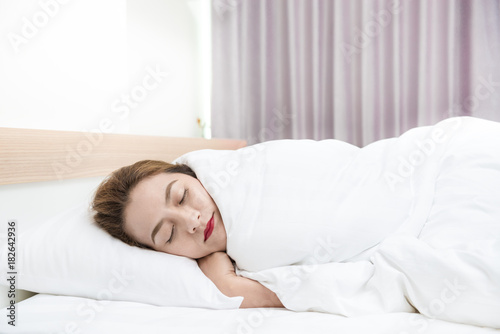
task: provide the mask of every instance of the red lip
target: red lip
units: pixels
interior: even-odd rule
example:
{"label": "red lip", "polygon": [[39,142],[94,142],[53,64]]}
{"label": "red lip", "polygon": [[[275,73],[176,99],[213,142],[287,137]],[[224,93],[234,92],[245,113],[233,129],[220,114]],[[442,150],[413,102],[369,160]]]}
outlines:
{"label": "red lip", "polygon": [[208,239],[211,235],[213,231],[214,227],[214,216],[213,214],[211,218],[208,222],[205,229],[204,234],[204,241],[208,240]]}

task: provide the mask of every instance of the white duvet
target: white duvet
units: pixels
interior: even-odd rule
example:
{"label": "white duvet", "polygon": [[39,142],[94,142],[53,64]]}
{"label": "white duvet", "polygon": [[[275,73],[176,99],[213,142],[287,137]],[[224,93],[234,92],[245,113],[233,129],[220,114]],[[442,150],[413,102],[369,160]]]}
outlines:
{"label": "white duvet", "polygon": [[419,312],[428,317],[480,326],[500,328],[500,123],[467,117],[449,119],[432,126],[413,129],[399,137],[376,142],[361,149],[338,140],[284,140],[268,142],[233,151],[204,150],[186,154],[176,161],[191,166],[220,209],[228,236],[227,253],[236,262],[238,274],[257,280],[276,293],[287,309],[298,311],[317,311],[349,316],[395,312]]}

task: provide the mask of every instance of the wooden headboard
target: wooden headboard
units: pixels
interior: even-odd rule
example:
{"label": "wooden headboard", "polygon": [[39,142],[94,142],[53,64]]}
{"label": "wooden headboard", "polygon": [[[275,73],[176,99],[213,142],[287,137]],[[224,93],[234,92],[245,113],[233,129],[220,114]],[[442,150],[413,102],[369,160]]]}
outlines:
{"label": "wooden headboard", "polygon": [[191,151],[203,149],[237,149],[245,146],[246,142],[242,140],[189,138],[92,133],[65,131],[6,128],[0,128],[0,184],[9,184],[97,176],[104,176],[116,169],[143,159],[149,159],[162,160],[170,162],[181,155]]}

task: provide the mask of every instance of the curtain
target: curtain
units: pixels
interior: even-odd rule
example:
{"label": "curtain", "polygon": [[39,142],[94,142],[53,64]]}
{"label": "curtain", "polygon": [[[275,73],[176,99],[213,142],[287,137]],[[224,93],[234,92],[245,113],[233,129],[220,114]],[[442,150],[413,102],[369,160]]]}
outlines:
{"label": "curtain", "polygon": [[432,124],[450,116],[469,115],[500,121],[500,0],[435,0],[431,1],[403,0],[214,0],[212,8],[212,132],[214,137],[243,138],[250,144],[282,138],[339,139],[361,146],[383,138],[396,136],[413,127]]}

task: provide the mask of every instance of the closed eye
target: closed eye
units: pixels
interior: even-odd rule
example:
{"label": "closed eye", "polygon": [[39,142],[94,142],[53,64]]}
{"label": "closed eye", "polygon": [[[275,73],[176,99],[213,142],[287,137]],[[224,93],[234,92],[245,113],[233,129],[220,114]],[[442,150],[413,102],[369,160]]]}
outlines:
{"label": "closed eye", "polygon": [[174,234],[175,229],[175,225],[172,225],[171,235],[169,239],[166,243],[170,243],[172,241]]}
{"label": "closed eye", "polygon": [[185,189],[182,197],[179,203],[179,205],[183,205],[182,204],[187,196],[188,194],[188,189]]}

